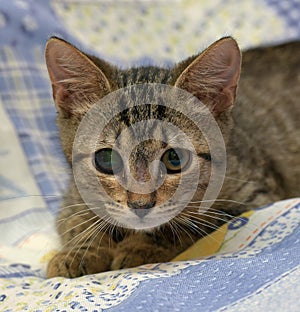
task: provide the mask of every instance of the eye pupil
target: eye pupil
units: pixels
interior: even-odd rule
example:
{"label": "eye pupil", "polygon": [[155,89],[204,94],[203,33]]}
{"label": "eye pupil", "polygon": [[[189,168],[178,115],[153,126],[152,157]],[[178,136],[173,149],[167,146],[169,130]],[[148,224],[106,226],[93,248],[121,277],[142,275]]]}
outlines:
{"label": "eye pupil", "polygon": [[118,152],[112,149],[108,148],[103,148],[105,149],[98,150],[95,154],[94,163],[97,170],[103,173],[108,174],[114,174],[118,173],[122,170],[123,166],[122,158],[121,157]]}
{"label": "eye pupil", "polygon": [[177,149],[170,149],[166,151],[162,157],[161,161],[163,162],[166,167],[167,171],[169,174],[173,174],[181,172],[182,170],[186,168],[190,161],[190,154],[187,150]]}
{"label": "eye pupil", "polygon": [[168,159],[172,165],[177,166],[179,166],[181,163],[181,161],[179,157],[175,151],[173,150],[169,153],[168,158]]}

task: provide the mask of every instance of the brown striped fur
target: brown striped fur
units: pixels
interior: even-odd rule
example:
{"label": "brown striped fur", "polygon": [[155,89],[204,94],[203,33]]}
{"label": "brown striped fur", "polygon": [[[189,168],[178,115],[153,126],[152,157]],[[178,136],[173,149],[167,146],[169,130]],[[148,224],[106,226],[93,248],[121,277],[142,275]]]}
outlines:
{"label": "brown striped fur", "polygon": [[[200,54],[192,57],[171,68],[162,68],[151,66],[121,70],[95,57],[84,54],[69,44],[57,38],[51,38],[46,49],[46,58],[53,89],[54,98],[58,111],[58,123],[63,148],[68,160],[71,164],[74,137],[78,126],[85,113],[96,100],[115,90],[131,85],[152,82],[178,86],[192,93],[204,102],[210,108],[221,128],[227,145],[227,170],[223,186],[218,198],[207,213],[197,214],[196,204],[200,202],[209,176],[211,163],[206,156],[209,152],[207,146],[195,128],[182,116],[174,115],[172,111],[156,106],[142,107],[135,113],[131,110],[118,116],[103,142],[102,147],[107,146],[105,142],[114,139],[114,135],[137,121],[153,117],[169,121],[182,127],[191,134],[202,168],[200,186],[191,203],[183,212],[181,216],[162,226],[146,231],[137,231],[111,225],[100,219],[84,204],[72,179],[58,216],[57,227],[64,247],[49,263],[47,277],[57,276],[74,277],[109,270],[136,266],[147,263],[168,261],[191,245],[195,240],[208,233],[232,217],[237,216],[246,210],[285,198],[299,196],[300,190],[300,43],[295,42],[273,47],[256,49],[244,52],[237,99],[232,110],[239,73],[238,52],[236,44],[230,37],[222,39]],[[129,202],[149,203],[155,201],[155,207],[162,205],[174,192],[178,185],[178,177],[168,177],[163,185],[157,190],[149,195],[129,193],[115,181],[114,176],[98,173],[100,180],[113,200],[111,205],[114,209],[126,211]],[[137,147],[130,165],[134,174],[138,163],[145,167],[155,157],[155,153],[165,148],[160,140],[150,140]],[[224,45],[224,49],[232,49],[230,62],[237,62],[229,65],[219,55],[220,45]],[[223,74],[226,66],[231,66],[234,71],[230,76]],[[128,137],[128,143],[133,138]]]}

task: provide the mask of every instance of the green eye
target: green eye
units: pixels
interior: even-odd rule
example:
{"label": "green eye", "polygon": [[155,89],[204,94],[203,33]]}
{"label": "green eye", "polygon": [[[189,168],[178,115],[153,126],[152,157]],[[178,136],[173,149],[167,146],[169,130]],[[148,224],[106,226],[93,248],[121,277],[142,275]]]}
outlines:
{"label": "green eye", "polygon": [[168,149],[163,155],[161,159],[161,160],[164,164],[166,166],[167,172],[167,173],[172,174],[178,173],[185,169],[189,165],[191,156],[189,151],[182,149]]}
{"label": "green eye", "polygon": [[123,162],[121,157],[118,152],[112,149],[108,148],[103,148],[105,149],[98,150],[95,154],[94,163],[97,170],[103,173],[108,174],[115,174],[120,172],[123,168]]}

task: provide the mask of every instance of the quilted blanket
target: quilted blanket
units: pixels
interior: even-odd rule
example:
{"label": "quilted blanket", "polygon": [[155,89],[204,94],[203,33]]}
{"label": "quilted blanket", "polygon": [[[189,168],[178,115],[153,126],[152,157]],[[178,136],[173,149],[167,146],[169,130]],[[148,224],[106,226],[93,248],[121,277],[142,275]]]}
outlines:
{"label": "quilted blanket", "polygon": [[0,5],[0,228],[0,311],[205,311],[299,311],[300,301],[300,198],[290,199],[254,209],[226,224],[210,236],[202,239],[171,262],[146,265],[141,267],[86,276],[75,279],[55,278],[47,280],[45,274],[47,262],[60,247],[54,226],[55,216],[64,190],[68,182],[68,172],[60,146],[55,119],[56,115],[43,56],[45,43],[51,35],[57,35],[84,49],[124,67],[133,64],[171,64],[199,51],[223,35],[234,35],[242,48],[280,43],[300,38],[300,0],[256,0],[212,0],[208,1],[178,0],[147,1],[135,0],[88,0],[1,0]]}

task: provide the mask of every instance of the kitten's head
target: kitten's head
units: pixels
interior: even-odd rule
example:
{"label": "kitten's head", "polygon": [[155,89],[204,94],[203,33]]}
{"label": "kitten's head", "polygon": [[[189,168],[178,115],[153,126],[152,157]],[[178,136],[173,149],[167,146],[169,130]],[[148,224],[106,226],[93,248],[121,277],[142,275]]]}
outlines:
{"label": "kitten's head", "polygon": [[[183,211],[189,213],[194,209],[189,205],[185,208],[189,201],[201,201],[211,181],[211,174],[224,161],[219,141],[211,129],[217,125],[222,137],[226,143],[232,125],[230,115],[230,111],[234,103],[240,71],[241,57],[238,46],[232,38],[228,37],[218,41],[201,53],[182,62],[170,69],[165,69],[151,66],[121,70],[97,58],[87,55],[68,43],[58,38],[50,38],[46,50],[46,59],[49,75],[52,83],[53,95],[58,112],[58,124],[63,148],[69,162],[75,159],[81,171],[77,172],[78,190],[86,185],[89,194],[80,195],[92,203],[91,208],[100,207],[107,218],[117,221],[119,225],[131,228],[153,228],[174,218]],[[214,142],[214,156],[209,140]],[[105,121],[105,125],[100,125],[99,120]],[[201,101],[197,107],[196,99]],[[92,144],[85,145],[89,140]],[[92,146],[93,151],[87,151]],[[176,192],[180,187],[182,192]]]}

